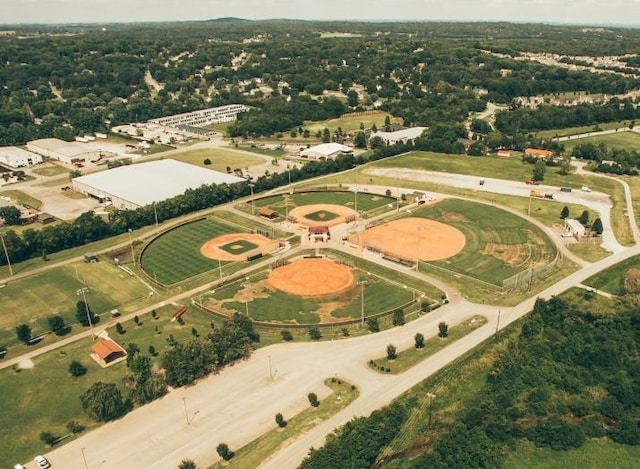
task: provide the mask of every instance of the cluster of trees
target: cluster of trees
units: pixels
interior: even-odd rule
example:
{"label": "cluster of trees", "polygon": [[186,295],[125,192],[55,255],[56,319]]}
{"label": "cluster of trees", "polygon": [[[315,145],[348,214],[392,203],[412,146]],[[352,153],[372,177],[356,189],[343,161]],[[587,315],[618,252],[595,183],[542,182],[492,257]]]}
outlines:
{"label": "cluster of trees", "polygon": [[610,149],[602,142],[598,144],[587,142],[589,143],[578,144],[573,148],[572,155],[587,160],[594,161],[595,165],[594,170],[599,172],[608,173],[632,175],[636,175],[640,174],[638,170],[640,166],[640,151],[615,148]]}

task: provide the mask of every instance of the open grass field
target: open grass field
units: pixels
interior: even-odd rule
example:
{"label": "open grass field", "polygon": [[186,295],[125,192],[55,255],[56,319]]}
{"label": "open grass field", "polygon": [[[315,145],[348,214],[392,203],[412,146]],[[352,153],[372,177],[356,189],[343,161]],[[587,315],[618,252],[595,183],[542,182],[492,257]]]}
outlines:
{"label": "open grass field", "polygon": [[583,284],[587,285],[614,295],[620,295],[624,294],[624,277],[626,272],[632,268],[640,269],[640,256],[634,256],[619,263],[585,280]]}
{"label": "open grass field", "polygon": [[333,378],[325,380],[325,384],[331,389],[331,394],[321,400],[320,405],[316,408],[311,407],[293,417],[283,416],[287,421],[287,425],[284,429],[280,429],[274,424],[274,428],[250,443],[236,451],[234,457],[227,463],[218,463],[211,467],[215,469],[234,468],[240,469],[258,467],[271,455],[275,453],[290,440],[309,430],[330,417],[351,403],[358,397],[359,393],[358,389],[345,381]]}
{"label": "open grass field", "polygon": [[[193,149],[172,154],[171,158],[176,160],[225,173],[227,172],[227,167],[234,169],[239,169],[264,163],[264,159],[257,156],[254,157],[243,152],[238,152],[231,149]],[[211,160],[211,165],[205,165],[203,160],[207,159]]]}
{"label": "open grass field", "polygon": [[[15,327],[23,323],[31,325],[33,337],[49,330],[47,317],[57,314],[62,316],[68,325],[74,325],[74,331],[81,328],[75,320],[76,302],[83,299],[77,294],[77,290],[85,286],[89,289],[85,294],[87,302],[92,310],[106,320],[111,309],[118,308],[123,312],[127,311],[127,307],[140,307],[145,300],[149,291],[145,285],[103,258],[100,262],[87,264],[82,262],[59,267],[42,273],[36,276],[31,276],[8,283],[0,292],[0,346],[11,346],[11,355],[26,351],[27,347],[16,340]],[[40,343],[45,344],[54,340],[55,336],[48,336]]]}
{"label": "open grass field", "polygon": [[602,123],[586,126],[578,126],[558,129],[554,129],[536,132],[536,135],[542,138],[550,138],[581,134],[583,133],[594,132],[596,127],[602,130],[609,130],[619,128],[628,127],[630,121],[614,121],[616,122]]}
{"label": "open grass field", "polygon": [[321,296],[302,296],[271,288],[266,281],[269,271],[263,271],[248,277],[247,281],[226,286],[201,296],[200,301],[207,307],[231,315],[235,312],[249,315],[253,320],[285,324],[325,324],[345,319],[356,319],[361,317],[363,309],[365,316],[369,316],[392,310],[413,301],[413,291],[388,279],[394,279],[395,273],[384,268],[381,275],[358,269],[354,269],[354,283],[348,290]]}
{"label": "open grass field", "polygon": [[[28,461],[35,455],[49,451],[39,439],[40,432],[49,431],[58,436],[65,436],[68,432],[64,426],[71,420],[76,420],[87,426],[86,432],[99,425],[87,417],[82,410],[79,396],[95,382],[112,382],[120,385],[123,377],[128,371],[124,362],[103,369],[90,358],[91,339],[86,339],[33,359],[35,367],[17,372],[12,368],[0,369],[0,391],[4,405],[0,417],[0,426],[3,430],[0,435],[0,467],[7,468],[18,462]],[[191,307],[183,317],[185,325],[169,321],[176,307],[166,306],[158,311],[158,319],[154,320],[149,316],[141,317],[140,326],[131,321],[123,323],[125,332],[122,336],[115,331],[115,327],[109,329],[109,336],[125,347],[131,342],[136,343],[143,354],[148,356],[148,346],[153,344],[159,355],[152,357],[152,361],[159,363],[163,351],[168,347],[167,339],[171,333],[178,342],[183,342],[192,336],[192,327],[204,336],[210,329],[211,316]],[[74,379],[68,372],[69,363],[76,359],[88,368],[87,375]],[[125,389],[121,388],[126,396]]]}
{"label": "open grass field", "polygon": [[284,218],[287,212],[296,207],[317,204],[324,204],[339,205],[354,209],[356,204],[356,197],[358,211],[363,211],[365,216],[384,208],[391,204],[395,207],[396,199],[392,197],[387,197],[383,195],[372,194],[365,192],[319,191],[317,192],[295,192],[292,194],[288,194],[265,197],[260,199],[256,199],[254,203],[256,207],[266,207],[278,213]]}
{"label": "open grass field", "polygon": [[347,115],[340,118],[321,121],[306,121],[302,128],[308,129],[312,135],[319,131],[323,131],[325,127],[332,133],[340,127],[346,133],[354,133],[360,131],[360,125],[363,124],[365,129],[370,129],[375,124],[379,130],[383,130],[384,126],[385,117],[389,116],[392,123],[401,123],[401,119],[395,118],[384,112],[379,112],[369,113],[361,115]]}
{"label": "open grass field", "polygon": [[38,175],[47,177],[60,175],[69,173],[69,169],[52,163],[46,163],[33,168],[32,171],[33,173]]}
{"label": "open grass field", "polygon": [[421,262],[421,268],[425,266],[427,271],[431,272],[428,267],[431,264],[490,283],[501,286],[504,279],[535,265],[548,263],[557,255],[554,245],[538,228],[531,225],[525,220],[510,213],[490,206],[457,199],[445,199],[435,205],[422,207],[413,212],[413,216],[429,218],[452,226],[463,232],[467,242],[459,254],[441,261]]}
{"label": "open grass field", "polygon": [[609,256],[611,252],[604,249],[599,244],[589,243],[570,243],[566,246],[571,252],[577,255],[583,259],[592,262],[596,262]]}
{"label": "open grass field", "polygon": [[250,229],[226,223],[217,218],[210,217],[205,219],[186,224],[167,232],[152,240],[143,253],[141,259],[142,267],[146,273],[159,282],[166,285],[170,285],[219,267],[218,261],[207,258],[200,253],[201,246],[207,241],[219,235],[242,232],[250,232]]}
{"label": "open grass field", "polygon": [[19,204],[25,206],[25,207],[36,208],[36,209],[40,207],[42,203],[40,200],[33,197],[21,191],[17,190],[0,190],[0,196],[8,197]]}
{"label": "open grass field", "polygon": [[565,148],[565,152],[569,155],[575,146],[590,143],[597,145],[601,143],[605,144],[609,148],[616,148],[630,150],[637,150],[640,145],[640,134],[633,132],[618,132],[614,134],[602,135],[571,140],[562,142]]}
{"label": "open grass field", "polygon": [[393,360],[389,360],[386,356],[369,362],[369,366],[379,372],[395,374],[402,373],[408,369],[476,329],[487,323],[486,317],[480,316],[476,316],[463,323],[449,328],[447,337],[443,338],[436,336],[424,341],[424,347],[420,349],[414,347],[397,352],[397,358]]}

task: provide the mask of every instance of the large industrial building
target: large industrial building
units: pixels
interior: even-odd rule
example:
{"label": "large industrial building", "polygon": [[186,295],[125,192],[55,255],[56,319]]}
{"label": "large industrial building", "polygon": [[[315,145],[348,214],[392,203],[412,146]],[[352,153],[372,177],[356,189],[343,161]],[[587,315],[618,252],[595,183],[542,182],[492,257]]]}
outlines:
{"label": "large industrial building", "polygon": [[25,150],[14,146],[10,146],[6,147],[0,147],[0,164],[1,164],[10,168],[15,169],[27,167],[41,163],[43,162],[42,156]]}
{"label": "large industrial building", "polygon": [[408,140],[414,140],[422,135],[422,133],[428,128],[424,127],[411,127],[392,132],[386,132],[380,131],[371,133],[371,138],[375,137],[379,137],[387,144],[391,145],[401,143],[407,143]]}
{"label": "large industrial building", "polygon": [[303,158],[307,158],[315,160],[328,159],[336,159],[338,156],[352,154],[353,150],[349,147],[338,143],[324,143],[322,144],[316,145],[309,148],[305,149],[299,153],[299,156]]}
{"label": "large industrial building", "polygon": [[215,123],[227,122],[236,120],[237,114],[248,110],[249,108],[242,104],[233,104],[186,113],[184,113],[150,120],[148,122],[169,127],[190,126],[194,127],[203,126]]}
{"label": "large industrial building", "polygon": [[70,165],[76,161],[85,160],[97,160],[100,156],[102,151],[90,146],[85,143],[73,142],[68,142],[54,138],[45,138],[31,141],[27,143],[27,149],[44,157],[57,160]]}
{"label": "large industrial building", "polygon": [[184,193],[188,189],[195,189],[203,185],[241,182],[246,180],[238,177],[170,159],[166,159],[120,167],[80,177],[74,178],[72,182],[73,190],[104,201],[111,201],[112,205],[119,209],[134,209],[165,200]]}

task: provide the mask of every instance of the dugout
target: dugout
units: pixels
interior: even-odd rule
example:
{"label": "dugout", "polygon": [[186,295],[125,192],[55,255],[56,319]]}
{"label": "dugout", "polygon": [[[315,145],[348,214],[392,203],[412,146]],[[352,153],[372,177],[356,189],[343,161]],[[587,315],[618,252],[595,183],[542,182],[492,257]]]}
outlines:
{"label": "dugout", "polygon": [[279,217],[278,213],[268,208],[264,207],[263,207],[259,209],[259,216],[272,220]]}

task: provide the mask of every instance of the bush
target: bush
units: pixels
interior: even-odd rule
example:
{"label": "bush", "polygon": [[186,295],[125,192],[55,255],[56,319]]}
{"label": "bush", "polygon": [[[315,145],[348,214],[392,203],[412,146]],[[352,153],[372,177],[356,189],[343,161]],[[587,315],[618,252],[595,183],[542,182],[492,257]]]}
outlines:
{"label": "bush", "polygon": [[126,331],[125,332],[124,328],[120,322],[116,323],[116,331],[121,335],[125,333]]}
{"label": "bush", "polygon": [[293,339],[292,333],[288,330],[282,330],[281,333],[282,340],[287,341],[292,341]]}
{"label": "bush", "polygon": [[318,407],[319,405],[319,401],[316,394],[314,393],[309,393],[308,395],[308,399],[312,407]]}
{"label": "bush", "polygon": [[442,338],[444,338],[448,337],[448,325],[444,322],[440,322],[438,326],[439,330],[438,336]]}
{"label": "bush", "polygon": [[280,428],[282,428],[286,427],[287,423],[285,419],[283,417],[281,413],[277,413],[275,417],[275,420],[277,424]]}
{"label": "bush", "polygon": [[40,440],[44,443],[49,446],[53,446],[57,443],[58,439],[57,437],[50,432],[46,431],[44,431],[40,433]]}
{"label": "bush", "polygon": [[212,161],[211,163],[211,159],[207,158],[206,159],[205,158],[203,162],[204,164],[205,165],[211,165]]}
{"label": "bush", "polygon": [[401,309],[398,309],[394,310],[393,315],[392,322],[394,326],[400,326],[405,324],[405,318],[404,311]]}
{"label": "bush", "polygon": [[223,443],[221,443],[217,445],[216,450],[219,455],[224,461],[228,461],[233,458],[234,454],[229,448],[227,444]]}
{"label": "bush", "polygon": [[197,467],[194,461],[189,459],[183,459],[178,467],[178,469],[197,469]]}
{"label": "bush", "polygon": [[32,334],[31,327],[27,324],[20,324],[20,325],[16,327],[16,334],[18,339],[27,345],[30,341],[32,336],[30,335]]}
{"label": "bush", "polygon": [[87,372],[87,368],[80,362],[76,360],[74,360],[70,363],[69,368],[69,372],[73,377],[77,377],[85,375]]}
{"label": "bush", "polygon": [[341,332],[344,337],[348,337],[350,335],[349,331],[347,327],[342,327],[341,330]]}
{"label": "bush", "polygon": [[66,425],[67,430],[72,433],[75,434],[81,433],[85,428],[86,427],[78,422],[78,421],[73,420],[69,422]]}
{"label": "bush", "polygon": [[373,333],[379,332],[380,330],[379,323],[377,318],[371,318],[367,320],[367,326],[369,331]]}
{"label": "bush", "polygon": [[311,340],[316,341],[320,340],[322,336],[320,330],[316,327],[309,329],[308,333]]}
{"label": "bush", "polygon": [[415,346],[416,349],[420,349],[424,348],[424,335],[420,333],[416,333],[415,338],[414,336]]}
{"label": "bush", "polygon": [[65,324],[64,320],[60,315],[56,315],[48,317],[48,325],[52,332],[58,336],[63,336],[70,332],[71,328]]}
{"label": "bush", "polygon": [[394,345],[390,344],[388,345],[387,346],[387,357],[389,360],[393,360],[397,358],[397,353],[396,348]]}

